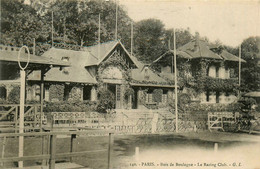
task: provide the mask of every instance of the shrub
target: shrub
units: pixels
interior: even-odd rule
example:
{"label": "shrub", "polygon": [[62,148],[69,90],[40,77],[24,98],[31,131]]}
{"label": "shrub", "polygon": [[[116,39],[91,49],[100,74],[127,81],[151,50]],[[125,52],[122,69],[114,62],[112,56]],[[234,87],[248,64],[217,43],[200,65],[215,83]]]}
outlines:
{"label": "shrub", "polygon": [[106,89],[103,88],[98,91],[99,99],[99,101],[97,107],[97,111],[101,113],[107,113],[107,110],[114,109],[115,105],[115,98],[114,94],[110,91]]}
{"label": "shrub", "polygon": [[157,102],[157,104],[162,101],[162,97],[163,91],[162,89],[154,89],[153,92],[153,101],[156,102]]}
{"label": "shrub", "polygon": [[75,101],[71,100],[73,101],[68,101],[50,102],[45,102],[44,105],[44,112],[88,112],[95,111],[97,106],[97,102],[91,101]]}
{"label": "shrub", "polygon": [[13,103],[18,104],[20,101],[20,87],[18,86],[17,86],[13,87],[13,88],[10,92],[8,96],[7,100],[9,103]]}

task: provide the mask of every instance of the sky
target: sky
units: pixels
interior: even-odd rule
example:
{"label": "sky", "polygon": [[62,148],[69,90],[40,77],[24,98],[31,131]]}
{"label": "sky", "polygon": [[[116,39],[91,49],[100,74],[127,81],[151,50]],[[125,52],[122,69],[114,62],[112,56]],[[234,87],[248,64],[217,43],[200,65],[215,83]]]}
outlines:
{"label": "sky", "polygon": [[260,0],[232,0],[227,1],[221,0],[202,0],[198,1],[184,0],[119,0],[120,5],[123,5],[129,16],[135,21],[139,21],[144,19],[153,18],[160,19],[164,24],[166,28],[189,28],[192,33],[199,32],[202,37],[206,36],[209,40],[213,42],[217,40],[221,41],[223,44],[235,47],[239,45],[245,39],[251,36],[260,36]]}

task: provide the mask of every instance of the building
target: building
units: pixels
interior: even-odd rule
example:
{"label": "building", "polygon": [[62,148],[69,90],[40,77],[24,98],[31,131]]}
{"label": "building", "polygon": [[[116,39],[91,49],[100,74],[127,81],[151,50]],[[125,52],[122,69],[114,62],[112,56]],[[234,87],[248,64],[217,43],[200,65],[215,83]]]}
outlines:
{"label": "building", "polygon": [[[8,97],[11,91],[16,87],[20,86],[20,72],[19,74],[20,69],[18,63],[18,53],[20,48],[0,45],[0,98],[4,100],[6,100]],[[30,60],[28,66],[25,70],[27,75],[28,75],[35,71],[38,71],[40,79],[39,84],[41,84],[43,80],[44,75],[52,66],[52,68],[56,67],[60,68],[64,67],[69,66],[69,64],[65,62],[58,60],[52,59],[54,60],[49,60],[49,58],[37,56],[32,54],[30,54]],[[28,53],[24,50],[20,52],[20,62],[22,66],[25,66],[27,62]],[[40,88],[39,86],[39,91],[36,93],[38,93],[36,97],[40,98]]]}
{"label": "building", "polygon": [[[177,49],[177,74],[179,79],[178,84],[183,93],[187,93],[195,100],[200,100],[201,103],[231,103],[235,101],[238,87],[238,76],[239,58],[236,56],[228,52],[220,46],[211,46],[206,41],[196,39]],[[172,79],[173,75],[172,72],[172,61],[173,51],[169,51],[163,55],[153,62],[153,66],[159,71],[161,76],[167,78]],[[243,63],[245,62],[242,58],[241,61]]]}
{"label": "building", "polygon": [[[87,100],[94,101],[98,100],[98,90],[101,88],[105,88],[114,93],[116,102],[115,109],[144,109],[151,105],[165,105],[173,95],[173,87],[172,82],[161,77],[161,76],[150,69],[148,65],[145,65],[140,62],[133,56],[131,56],[120,41],[112,41],[89,47],[84,47],[80,50],[59,49],[54,47],[51,48],[42,55],[50,60],[54,59],[66,62],[72,66],[64,68],[55,67],[51,68],[45,75],[44,81],[45,91],[45,101],[81,100],[82,101]],[[40,76],[38,71],[35,71],[28,76],[27,100],[38,100],[37,93],[39,93],[39,84]],[[155,101],[153,91],[161,91],[161,96]],[[133,95],[126,97],[127,91],[133,91]]]}

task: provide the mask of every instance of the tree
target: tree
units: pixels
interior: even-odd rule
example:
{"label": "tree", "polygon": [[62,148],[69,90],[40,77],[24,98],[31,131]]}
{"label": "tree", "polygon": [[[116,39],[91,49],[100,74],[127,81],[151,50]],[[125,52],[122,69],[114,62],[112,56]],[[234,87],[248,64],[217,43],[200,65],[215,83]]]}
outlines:
{"label": "tree", "polygon": [[33,8],[28,5],[24,4],[17,0],[10,1],[8,0],[2,0],[1,3],[1,43],[6,45],[19,46],[25,45],[30,46],[32,46],[33,42],[33,38],[35,38],[37,42],[38,41],[46,41],[48,36],[49,36],[46,25],[42,19]]}
{"label": "tree", "polygon": [[242,81],[242,85],[245,89],[246,90],[259,90],[260,88],[260,68],[259,64],[260,58],[260,37],[249,37],[242,42],[241,47],[241,55],[244,60],[248,63],[244,64],[243,64],[241,73]]}
{"label": "tree", "polygon": [[165,38],[165,32],[164,25],[161,20],[155,19],[147,19],[136,23],[135,30],[134,38],[135,50],[136,55],[138,56],[140,60],[145,62],[150,63],[166,51],[166,45],[164,40]]}
{"label": "tree", "polygon": [[[175,30],[176,40],[176,48],[180,47],[186,44],[191,41],[194,37],[193,36],[190,32],[189,28],[185,29],[177,29]],[[173,40],[174,36],[173,33],[173,29],[168,29],[167,31],[166,29],[165,44],[167,44],[169,47],[169,39],[170,41],[170,47],[173,51]]]}

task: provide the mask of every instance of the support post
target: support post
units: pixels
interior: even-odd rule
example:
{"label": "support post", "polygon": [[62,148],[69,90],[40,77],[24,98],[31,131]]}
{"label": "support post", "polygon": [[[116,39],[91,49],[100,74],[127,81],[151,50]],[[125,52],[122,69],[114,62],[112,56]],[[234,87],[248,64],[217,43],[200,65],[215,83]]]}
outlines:
{"label": "support post", "polygon": [[109,133],[109,138],[108,153],[108,169],[112,169],[112,159],[113,145],[113,134],[111,133]]}
{"label": "support post", "polygon": [[139,161],[139,147],[135,147],[135,160],[138,161]]}
{"label": "support post", "polygon": [[[43,109],[44,93],[44,71],[45,70],[41,69],[41,77],[40,82],[41,80],[40,93],[40,123],[39,121],[40,132],[42,132],[42,125],[43,113]],[[45,146],[45,138],[46,137],[42,136],[42,154],[44,154]],[[47,164],[47,161],[43,160],[42,159],[42,164]]]}
{"label": "support post", "polygon": [[218,143],[214,143],[214,153],[217,153],[218,149]]}
{"label": "support post", "polygon": [[[2,156],[1,156],[3,160],[5,152],[5,151],[6,137],[6,135],[3,139],[2,153]],[[4,166],[4,162],[2,162],[1,164],[2,168]]]}
{"label": "support post", "polygon": [[18,106],[16,106],[15,111],[14,119],[15,125],[15,133],[17,133],[17,121],[18,117],[17,119],[18,115]]}
{"label": "support post", "polygon": [[[24,70],[20,70],[21,81],[20,88],[20,110],[19,127],[19,133],[23,133],[24,131],[24,110],[25,94],[25,72]],[[19,136],[19,157],[23,157],[23,152],[24,140],[24,136]],[[23,168],[23,161],[19,161],[18,163],[18,167],[21,168]]]}
{"label": "support post", "polygon": [[56,149],[56,135],[50,135],[50,156],[49,165],[49,169],[55,169],[55,163]]}
{"label": "support post", "polygon": [[[73,151],[73,144],[75,137],[76,139],[76,134],[72,134],[71,136],[70,149],[71,154]],[[73,157],[70,157],[70,161],[72,164],[73,158]]]}

